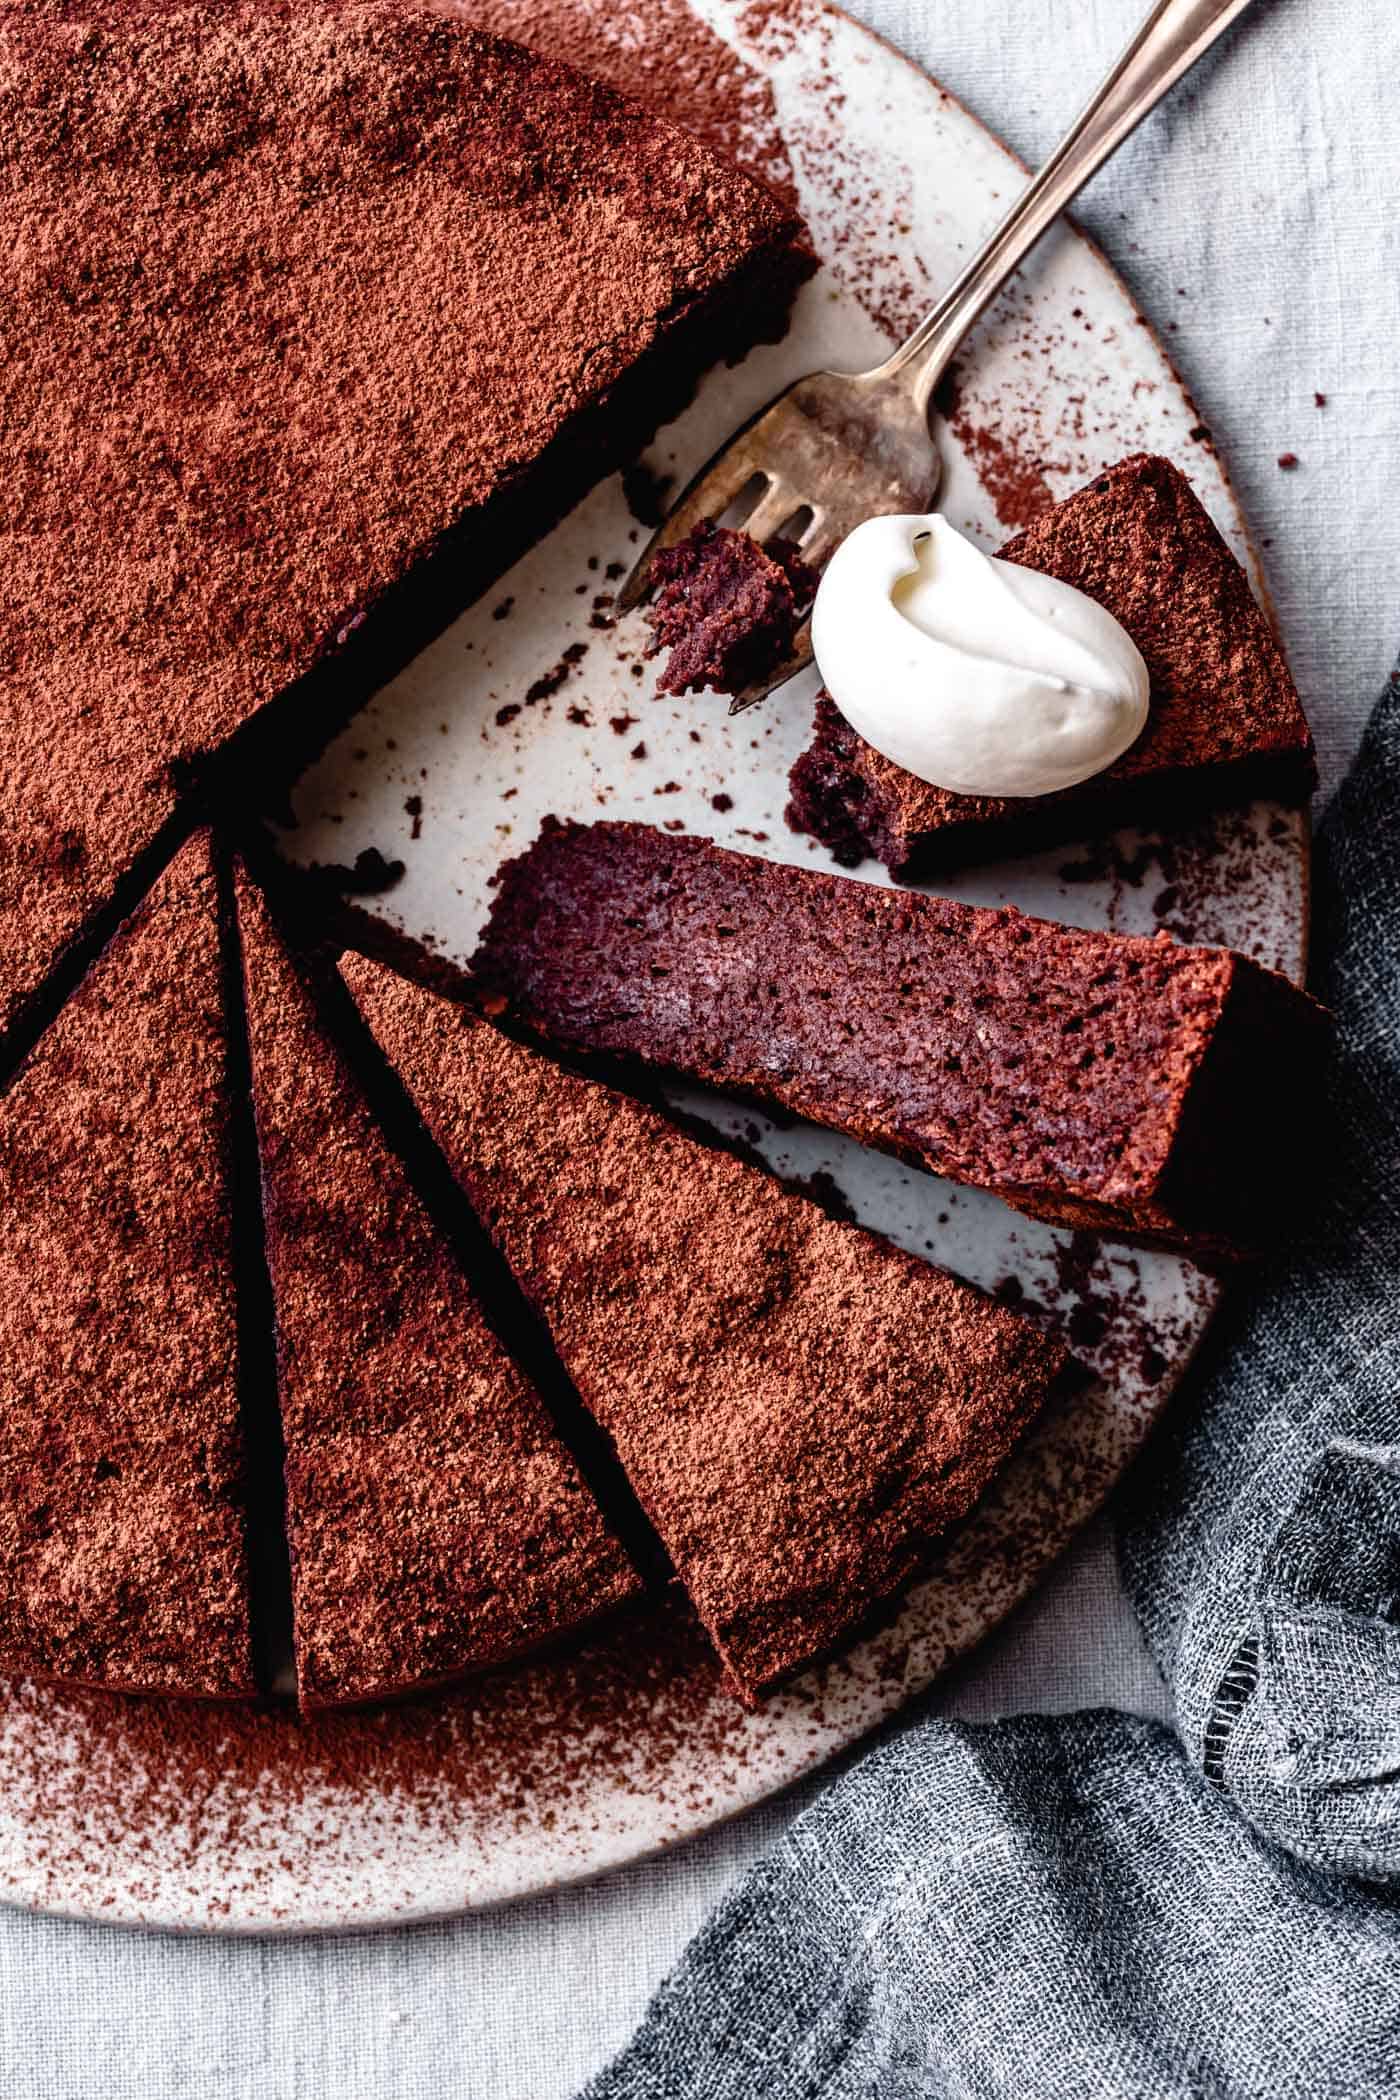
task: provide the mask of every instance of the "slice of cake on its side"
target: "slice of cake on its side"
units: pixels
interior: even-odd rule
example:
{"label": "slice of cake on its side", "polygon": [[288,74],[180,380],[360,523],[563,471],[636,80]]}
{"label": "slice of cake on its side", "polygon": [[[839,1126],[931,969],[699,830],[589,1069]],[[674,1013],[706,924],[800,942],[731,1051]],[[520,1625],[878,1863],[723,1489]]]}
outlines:
{"label": "slice of cake on its side", "polygon": [[1081,930],[771,862],[635,823],[548,824],[532,849],[506,865],[474,972],[484,997],[557,1042],[681,1073],[809,1118],[956,1180],[986,1188],[1032,1216],[1176,1245],[1201,1257],[1226,1256],[1275,1236],[1299,1204],[1298,1107],[1317,1087],[1328,1035],[1323,1011],[1284,979],[1228,951]]}
{"label": "slice of cake on its side", "polygon": [[0,9],[0,202],[7,231],[0,267],[7,350],[0,364],[0,750],[0,1036],[33,1032],[52,1003],[50,973],[101,931],[115,891],[136,890],[188,783],[231,780],[233,755],[265,791],[269,759],[288,780],[356,705],[685,400],[704,368],[782,330],[793,291],[813,265],[791,209],[686,132],[566,67],[481,32],[436,0],[231,0],[214,10],[196,0],[29,0]]}
{"label": "slice of cake on its side", "polygon": [[0,1102],[0,1179],[7,1205],[0,1269],[0,1669],[124,1690],[219,1698],[252,1694],[231,1191],[230,1106],[217,892],[206,836],[190,841],[95,966]]}
{"label": "slice of cake on its side", "polygon": [[365,1017],[469,1198],[552,1333],[565,1368],[608,1436],[739,1690],[751,1698],[838,1643],[921,1568],[936,1537],[974,1503],[1067,1364],[1064,1348],[980,1293],[864,1231],[834,1221],[760,1169],[685,1132],[662,1116],[511,1041],[455,1005],[358,956],[340,966]]}
{"label": "slice of cake on its side", "polygon": [[814,741],[792,767],[788,824],[823,840],[844,866],[873,855],[903,881],[918,882],[945,865],[1033,848],[1134,820],[1156,825],[1177,811],[1265,796],[1302,801],[1316,784],[1312,739],[1286,663],[1242,570],[1183,475],[1165,459],[1140,454],[1118,464],[1061,503],[999,551],[1002,557],[1061,579],[1100,603],[1122,624],[1142,653],[1151,675],[1151,713],[1142,737],[1110,769],[1077,787],[1033,800],[962,796],[930,785],[883,757],[854,732],[826,693],[818,697]]}
{"label": "slice of cake on its side", "polygon": [[381,1699],[499,1663],[572,1632],[637,1591],[638,1581],[534,1388],[491,1329],[445,1233],[432,1221],[370,1111],[354,1073],[322,1023],[309,984],[282,943],[261,896],[241,877],[239,911],[268,1261],[275,1306],[299,1696],[306,1709]]}

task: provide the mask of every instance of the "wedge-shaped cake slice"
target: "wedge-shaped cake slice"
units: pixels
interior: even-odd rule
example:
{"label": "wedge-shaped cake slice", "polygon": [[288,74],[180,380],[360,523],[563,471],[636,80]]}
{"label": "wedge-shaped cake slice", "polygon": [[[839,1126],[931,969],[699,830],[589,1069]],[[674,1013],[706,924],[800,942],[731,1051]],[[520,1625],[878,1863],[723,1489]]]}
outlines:
{"label": "wedge-shaped cake slice", "polygon": [[220,1698],[252,1693],[231,1193],[231,1115],[216,883],[205,835],[188,844],[100,959],[0,1101],[0,1180],[7,1212],[0,1247],[0,1669],[136,1691]]}
{"label": "wedge-shaped cake slice", "polygon": [[701,369],[782,328],[791,293],[812,264],[788,207],[680,129],[553,61],[474,30],[456,7],[415,0],[163,0],[22,0],[0,9],[0,307],[8,317],[0,369],[0,750],[0,1038],[168,822],[179,794],[270,701],[282,700],[247,763],[272,748],[286,778],[352,707],[681,403]]}
{"label": "wedge-shaped cake slice", "polygon": [[1299,1159],[1288,1132],[1317,1086],[1328,1034],[1324,1012],[1283,978],[1227,951],[1082,930],[771,862],[635,823],[548,824],[534,847],[506,866],[475,970],[487,996],[556,1041],[684,1074],[809,1118],[956,1180],[988,1189],[1025,1212],[1054,1222],[1129,1234],[1209,1256],[1228,1255],[1273,1236],[1297,1207]]}
{"label": "wedge-shaped cake slice", "polygon": [[340,965],[359,1005],[456,1175],[549,1329],[580,1395],[608,1436],[738,1689],[752,1697],[843,1639],[919,1570],[939,1534],[974,1504],[1066,1365],[1063,1347],[968,1286],[850,1225],[837,1222],[761,1170],[598,1083],[565,1071],[448,1002],[356,956]]}
{"label": "wedge-shaped cake slice", "polygon": [[268,1262],[274,1296],[298,1683],[305,1708],[377,1700],[490,1666],[571,1633],[640,1587],[627,1559],[557,1432],[543,1400],[490,1327],[452,1245],[429,1216],[319,1015],[308,980],[280,940],[263,899],[242,876],[239,909]]}
{"label": "wedge-shaped cake slice", "polygon": [[793,765],[788,821],[826,842],[845,866],[873,855],[903,881],[916,882],[949,864],[1028,848],[1138,820],[1152,826],[1183,810],[1263,796],[1302,800],[1316,783],[1311,735],[1286,664],[1244,573],[1184,476],[1165,459],[1140,454],[1122,462],[1061,503],[1001,550],[1001,557],[1068,582],[1104,606],[1132,636],[1148,665],[1152,683],[1149,722],[1136,744],[1105,772],[1073,789],[1035,799],[972,797],[928,785],[879,754],[854,732],[826,694],[818,700],[815,740]]}

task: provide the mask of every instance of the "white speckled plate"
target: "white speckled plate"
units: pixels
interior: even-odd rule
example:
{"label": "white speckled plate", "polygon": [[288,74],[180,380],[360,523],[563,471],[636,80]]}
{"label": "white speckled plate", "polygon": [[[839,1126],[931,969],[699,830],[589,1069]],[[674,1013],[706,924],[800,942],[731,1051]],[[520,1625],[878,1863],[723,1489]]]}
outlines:
{"label": "white speckled plate", "polygon": [[[729,1816],[851,1743],[982,1637],[1031,1587],[1131,1458],[1204,1330],[1218,1287],[1180,1260],[1075,1240],[818,1132],[775,1128],[709,1108],[718,1121],[749,1129],[782,1170],[831,1173],[867,1223],[986,1286],[1009,1286],[1068,1330],[1099,1382],[1039,1427],[890,1630],[748,1715],[720,1694],[703,1644],[673,1606],[617,1628],[582,1654],[489,1678],[428,1704],[307,1726],[293,1719],[12,1688],[0,1708],[0,1894],[18,1903],[135,1923],[242,1930],[342,1926],[425,1918],[544,1888],[633,1859]],[[756,853],[825,865],[824,854],[783,827],[786,770],[808,733],[813,685],[803,680],[735,724],[715,700],[657,701],[635,629],[593,626],[594,601],[639,537],[618,478],[601,488],[374,703],[300,786],[291,855],[345,863],[370,845],[406,863],[404,878],[377,909],[459,957],[472,949],[497,860],[528,842],[545,811],[675,822]],[[789,168],[826,267],[803,294],[787,341],[712,379],[650,454],[660,472],[684,476],[755,406],[806,367],[872,361],[952,276],[1021,178],[1014,161],[965,110],[888,46],[821,0],[776,9],[693,0],[748,70],[748,148],[765,167]],[[994,544],[1032,510],[1132,449],[1160,449],[1184,466],[1234,546],[1248,559],[1244,527],[1209,443],[1160,346],[1105,261],[1071,229],[1057,231],[969,345],[941,438],[948,515]],[[1136,931],[1164,923],[1300,973],[1307,911],[1303,821],[1263,807],[1170,840],[1126,838],[977,872],[958,894]],[[577,0],[580,41],[619,71],[622,51],[673,33],[665,6],[622,21],[598,0]],[[491,20],[506,25],[530,0],[493,0]]]}

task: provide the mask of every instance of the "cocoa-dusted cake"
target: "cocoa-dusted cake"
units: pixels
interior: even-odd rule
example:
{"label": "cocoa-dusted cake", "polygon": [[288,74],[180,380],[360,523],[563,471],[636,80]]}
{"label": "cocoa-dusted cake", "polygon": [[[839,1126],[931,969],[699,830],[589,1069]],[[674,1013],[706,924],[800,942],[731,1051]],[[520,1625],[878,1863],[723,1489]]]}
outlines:
{"label": "cocoa-dusted cake", "polygon": [[680,129],[557,63],[473,30],[457,9],[420,0],[233,0],[212,10],[194,0],[13,0],[0,11],[1,304],[11,319],[0,369],[0,744],[7,758],[0,804],[0,1036],[20,1019],[22,1043],[55,1004],[54,967],[99,934],[115,889],[129,906],[169,845],[175,802],[237,734],[250,765],[249,724],[268,701],[284,699],[254,740],[288,777],[344,715],[687,395],[701,369],[781,330],[792,291],[811,263],[789,208]]}
{"label": "cocoa-dusted cake", "polygon": [[552,1332],[566,1370],[608,1436],[739,1690],[751,1698],[851,1633],[870,1609],[914,1575],[937,1535],[975,1501],[1066,1365],[1063,1348],[981,1294],[866,1232],[836,1221],[756,1167],[685,1132],[656,1112],[556,1065],[440,998],[357,956],[340,964],[355,999],[469,1197]]}
{"label": "cocoa-dusted cake", "polygon": [[808,1117],[959,1181],[987,1188],[1030,1215],[1225,1257],[1272,1235],[1295,1207],[1298,1106],[1316,1091],[1327,1033],[1323,1011],[1284,979],[1230,952],[1082,930],[771,862],[633,823],[549,823],[532,849],[506,865],[474,970],[486,999],[561,1043],[683,1073]]}
{"label": "cocoa-dusted cake", "polygon": [[1080,786],[1031,800],[960,795],[929,785],[882,756],[857,735],[825,693],[817,702],[814,741],[793,765],[788,822],[826,842],[843,866],[874,856],[903,881],[916,882],[959,860],[1024,849],[1141,817],[1155,824],[1179,810],[1266,795],[1301,801],[1316,784],[1312,740],[1288,668],[1242,570],[1183,475],[1165,459],[1140,454],[1117,465],[1058,505],[1001,550],[1001,557],[1063,580],[1102,604],[1125,628],[1145,658],[1151,677],[1151,712],[1143,735],[1111,768]]}
{"label": "cocoa-dusted cake", "polygon": [[230,1161],[231,1116],[216,885],[206,836],[189,843],[101,958],[0,1102],[0,1174],[7,1210],[0,1260],[0,1669],[123,1690],[222,1698],[252,1694]]}
{"label": "cocoa-dusted cake", "polygon": [[766,549],[743,532],[702,520],[677,546],[660,551],[652,562],[656,593],[647,613],[654,638],[650,654],[669,653],[656,690],[677,695],[707,689],[733,694],[775,670],[789,656],[801,617],[810,604],[818,580],[793,544],[777,539]]}
{"label": "cocoa-dusted cake", "polygon": [[299,1697],[306,1709],[381,1699],[495,1664],[571,1632],[635,1592],[638,1581],[534,1388],[491,1329],[453,1248],[427,1212],[373,1116],[345,1056],[322,1024],[308,979],[281,943],[262,897],[241,877],[239,911],[268,1264],[274,1296]]}

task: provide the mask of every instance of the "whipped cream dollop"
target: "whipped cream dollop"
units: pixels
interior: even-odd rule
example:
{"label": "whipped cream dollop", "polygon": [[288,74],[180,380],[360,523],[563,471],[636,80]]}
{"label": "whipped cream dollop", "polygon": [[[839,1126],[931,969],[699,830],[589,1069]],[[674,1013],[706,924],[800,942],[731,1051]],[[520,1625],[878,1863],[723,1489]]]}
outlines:
{"label": "whipped cream dollop", "polygon": [[1106,769],[1132,745],[1148,720],[1149,676],[1142,656],[1122,625],[1094,601],[1062,581],[985,554],[938,515],[885,515],[864,521],[843,541],[824,572],[812,613],[812,647],[825,684],[846,720],[878,751],[917,777],[946,790],[969,795],[1030,798],[1073,786]]}

